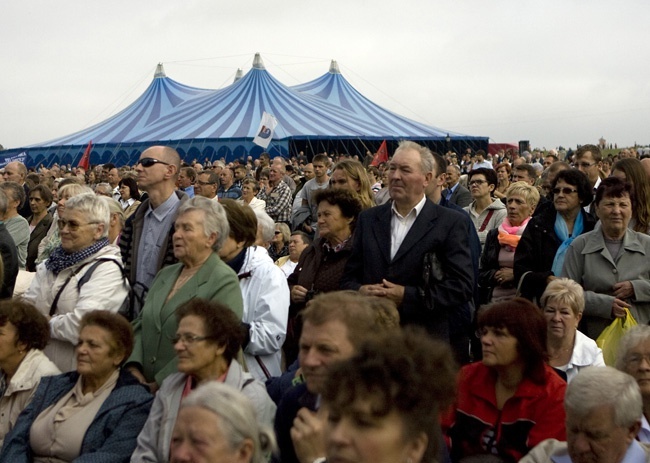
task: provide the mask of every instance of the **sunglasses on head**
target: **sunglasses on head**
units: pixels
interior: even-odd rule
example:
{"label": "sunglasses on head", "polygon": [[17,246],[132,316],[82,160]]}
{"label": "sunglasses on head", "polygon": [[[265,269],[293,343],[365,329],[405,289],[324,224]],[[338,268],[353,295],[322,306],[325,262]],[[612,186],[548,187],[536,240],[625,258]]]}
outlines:
{"label": "sunglasses on head", "polygon": [[155,164],[160,163],[166,165],[171,165],[168,163],[154,158],[148,157],[144,157],[146,158],[139,159],[137,164],[141,164],[143,167],[147,168],[152,166]]}

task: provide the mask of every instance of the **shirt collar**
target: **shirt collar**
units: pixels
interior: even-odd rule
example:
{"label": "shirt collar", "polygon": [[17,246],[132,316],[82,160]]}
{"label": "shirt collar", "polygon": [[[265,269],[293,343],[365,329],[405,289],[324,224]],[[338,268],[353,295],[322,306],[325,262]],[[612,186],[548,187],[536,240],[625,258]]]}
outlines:
{"label": "shirt collar", "polygon": [[403,217],[398,211],[395,206],[395,202],[393,201],[391,205],[391,209],[393,213],[394,214],[403,219],[404,218],[409,216],[413,213],[414,213],[416,218],[422,210],[426,201],[426,195],[425,197],[424,193],[422,198],[415,206],[410,212]]}
{"label": "shirt collar", "polygon": [[165,217],[165,216],[173,211],[175,206],[180,200],[176,194],[172,193],[168,199],[155,209],[151,208],[151,202],[149,205],[149,209],[148,213],[153,215],[158,221],[162,221]]}

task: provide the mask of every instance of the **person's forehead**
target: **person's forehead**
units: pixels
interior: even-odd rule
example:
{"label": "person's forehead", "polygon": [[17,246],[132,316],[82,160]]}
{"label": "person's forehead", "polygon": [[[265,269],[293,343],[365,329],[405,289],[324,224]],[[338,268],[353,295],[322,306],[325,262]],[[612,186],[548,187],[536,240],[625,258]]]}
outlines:
{"label": "person's forehead", "polygon": [[592,162],[595,160],[591,151],[587,151],[583,153],[576,159],[584,161]]}

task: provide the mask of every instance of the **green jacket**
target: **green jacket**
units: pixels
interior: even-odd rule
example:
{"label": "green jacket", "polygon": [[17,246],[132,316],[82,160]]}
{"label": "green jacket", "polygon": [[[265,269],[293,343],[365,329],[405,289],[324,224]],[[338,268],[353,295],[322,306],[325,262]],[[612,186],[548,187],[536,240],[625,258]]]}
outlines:
{"label": "green jacket", "polygon": [[194,297],[217,301],[226,305],[241,319],[243,311],[243,302],[237,274],[215,254],[212,254],[194,276],[184,284],[170,300],[166,301],[168,295],[172,289],[184,265],[176,264],[161,269],[154,280],[148,294],[142,311],[134,321],[135,343],[133,352],[127,363],[132,363],[138,366],[148,382],[154,381],[160,385],[167,376],[177,371],[177,358],[171,341],[176,336],[177,324],[175,314],[176,308]]}

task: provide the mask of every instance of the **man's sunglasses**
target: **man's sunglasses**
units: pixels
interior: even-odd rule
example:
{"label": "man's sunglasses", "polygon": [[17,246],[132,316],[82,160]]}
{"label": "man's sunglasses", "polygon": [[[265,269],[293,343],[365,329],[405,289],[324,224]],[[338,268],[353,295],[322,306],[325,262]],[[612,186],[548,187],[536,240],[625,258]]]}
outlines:
{"label": "man's sunglasses", "polygon": [[140,164],[145,168],[151,167],[155,164],[160,163],[165,165],[169,165],[171,164],[154,158],[148,157],[144,157],[146,158],[139,159],[136,165]]}

